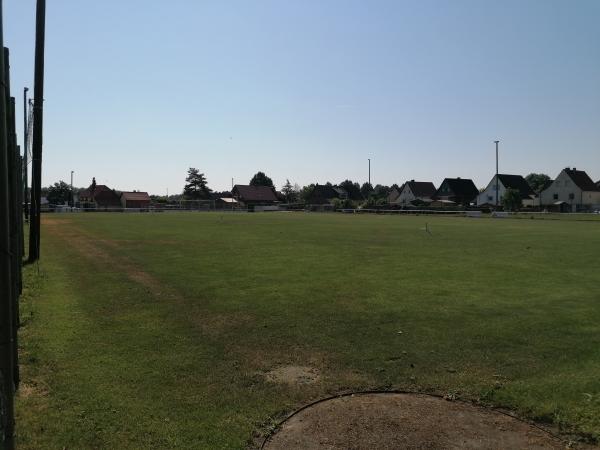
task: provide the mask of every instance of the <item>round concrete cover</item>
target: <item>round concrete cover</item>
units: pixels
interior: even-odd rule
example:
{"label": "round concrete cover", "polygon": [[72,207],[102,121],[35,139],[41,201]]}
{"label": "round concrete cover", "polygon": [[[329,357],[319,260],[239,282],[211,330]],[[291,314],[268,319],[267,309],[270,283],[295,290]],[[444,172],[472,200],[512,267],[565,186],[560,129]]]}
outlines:
{"label": "round concrete cover", "polygon": [[565,449],[565,444],[540,429],[499,412],[461,402],[454,402],[426,395],[384,394],[359,394],[341,397],[319,403],[303,410],[286,421],[277,433],[273,435],[264,447],[268,449],[464,449],[492,450],[509,449]]}

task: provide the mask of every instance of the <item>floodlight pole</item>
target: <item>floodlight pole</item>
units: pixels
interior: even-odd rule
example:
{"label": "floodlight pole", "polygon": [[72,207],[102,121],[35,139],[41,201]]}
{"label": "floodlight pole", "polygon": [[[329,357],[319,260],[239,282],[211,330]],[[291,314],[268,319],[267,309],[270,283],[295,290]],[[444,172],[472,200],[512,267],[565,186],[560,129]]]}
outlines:
{"label": "floodlight pole", "polygon": [[34,122],[32,148],[32,192],[30,220],[29,262],[34,262],[40,258],[40,227],[41,189],[42,167],[42,143],[44,88],[44,67],[45,33],[46,0],[37,0],[36,15],[36,32],[35,55],[34,82],[34,99],[33,118]]}
{"label": "floodlight pole", "polygon": [[368,180],[370,186],[371,184],[371,160],[369,157],[368,162]]}
{"label": "floodlight pole", "polygon": [[499,188],[498,169],[498,148],[499,140],[495,140],[494,143],[495,143],[496,155],[496,203],[495,203],[497,208],[498,207],[499,201],[499,194],[498,190]]}
{"label": "floodlight pole", "polygon": [[75,171],[71,170],[70,189],[70,205],[72,209],[74,206],[74,202],[73,183],[73,176],[74,172]]}
{"label": "floodlight pole", "polygon": [[7,71],[5,57],[3,35],[3,7],[2,0],[0,0],[0,250],[0,383],[0,395],[2,395],[2,406],[0,428],[0,444],[3,449],[14,450],[14,386],[13,300],[14,283],[12,276],[12,266],[13,262],[11,253],[10,224],[9,173],[11,161],[9,160],[8,117],[7,107],[9,102],[8,80],[5,79]]}
{"label": "floodlight pole", "polygon": [[24,87],[23,100],[23,117],[24,121],[23,138],[24,149],[23,154],[23,186],[24,214],[27,221],[29,220],[29,210],[28,205],[29,201],[28,182],[28,123],[27,94],[29,90],[27,87]]}

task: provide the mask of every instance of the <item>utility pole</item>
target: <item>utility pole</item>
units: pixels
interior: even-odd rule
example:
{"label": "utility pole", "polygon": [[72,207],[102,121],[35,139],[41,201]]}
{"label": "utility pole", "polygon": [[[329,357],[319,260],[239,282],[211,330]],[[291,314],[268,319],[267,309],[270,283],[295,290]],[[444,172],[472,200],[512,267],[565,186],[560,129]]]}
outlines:
{"label": "utility pole", "polygon": [[496,192],[496,207],[498,207],[499,203],[499,189],[498,168],[498,145],[500,141],[495,139],[494,144],[495,142],[496,156],[496,184],[495,188]]}
{"label": "utility pole", "polygon": [[44,67],[45,33],[46,0],[37,0],[36,17],[36,33],[34,83],[34,108],[33,113],[34,121],[32,151],[32,195],[30,221],[29,261],[33,262],[39,259],[40,255],[40,218],[41,196],[42,158],[44,84]]}
{"label": "utility pole", "polygon": [[24,118],[23,139],[24,148],[23,155],[23,189],[24,211],[25,219],[28,220],[29,218],[29,213],[28,206],[29,201],[28,184],[28,121],[27,94],[29,89],[25,86],[23,96],[23,114]]}
{"label": "utility pole", "polygon": [[369,157],[368,162],[368,180],[370,186],[371,184],[371,160]]}
{"label": "utility pole", "polygon": [[75,171],[71,170],[70,191],[70,205],[72,209],[74,206],[74,202],[73,183],[73,176],[74,172]]}

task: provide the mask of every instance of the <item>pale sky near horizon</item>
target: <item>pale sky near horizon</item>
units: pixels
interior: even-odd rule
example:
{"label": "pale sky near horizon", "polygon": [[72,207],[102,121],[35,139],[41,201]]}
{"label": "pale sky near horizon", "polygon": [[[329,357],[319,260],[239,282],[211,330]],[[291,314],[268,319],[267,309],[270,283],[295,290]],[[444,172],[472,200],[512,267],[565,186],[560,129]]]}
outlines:
{"label": "pale sky near horizon", "polygon": [[[444,177],[471,178],[483,188],[494,174],[494,139],[500,139],[500,173],[544,172],[554,177],[566,166],[584,169],[596,182],[600,175],[600,0],[557,1],[553,0],[359,1],[315,0],[289,1],[107,0],[101,1],[47,0],[47,19],[43,186],[68,178],[74,169],[76,186],[87,186],[95,175],[97,182],[121,190],[143,190],[158,194],[181,192],[188,166],[204,171],[212,190],[230,189],[231,179],[245,185],[256,171],[266,171],[279,189],[286,179],[300,184],[367,180],[367,158],[372,158],[372,184],[398,184],[410,179],[440,183]],[[4,0],[4,41],[11,50],[11,85],[21,112],[22,86],[33,88],[35,0]],[[21,143],[22,118],[17,126]]]}

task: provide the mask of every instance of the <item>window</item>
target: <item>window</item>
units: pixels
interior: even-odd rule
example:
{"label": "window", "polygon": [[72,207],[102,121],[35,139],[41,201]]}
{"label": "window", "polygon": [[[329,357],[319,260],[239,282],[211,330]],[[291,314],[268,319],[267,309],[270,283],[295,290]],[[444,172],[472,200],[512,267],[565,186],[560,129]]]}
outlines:
{"label": "window", "polygon": [[554,200],[558,200],[558,195],[556,192],[553,196]]}
{"label": "window", "polygon": [[493,201],[493,197],[488,195],[488,201],[491,201],[489,202]]}
{"label": "window", "polygon": [[570,193],[569,195],[569,199],[572,200],[574,199],[574,193]]}

